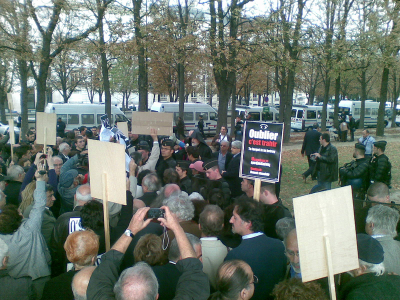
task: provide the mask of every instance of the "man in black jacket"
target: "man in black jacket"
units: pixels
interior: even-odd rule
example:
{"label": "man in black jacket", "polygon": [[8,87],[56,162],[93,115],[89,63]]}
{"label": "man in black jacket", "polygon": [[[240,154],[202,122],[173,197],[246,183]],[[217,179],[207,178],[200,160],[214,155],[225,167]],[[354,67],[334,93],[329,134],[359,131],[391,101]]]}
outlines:
{"label": "man in black jacket", "polygon": [[222,172],[222,176],[228,183],[231,191],[231,195],[232,197],[236,197],[242,195],[243,193],[241,189],[241,183],[242,179],[239,176],[240,163],[242,143],[241,141],[234,141],[232,144],[231,150],[233,155],[233,157],[226,170]]}
{"label": "man in black jacket", "polygon": [[388,158],[384,153],[387,142],[385,141],[379,141],[374,143],[373,152],[373,157],[371,161],[371,182],[382,182],[386,184],[386,185],[390,187],[391,181],[391,164]]}
{"label": "man in black jacket", "polygon": [[177,161],[177,164],[175,169],[178,174],[180,178],[180,184],[179,184],[182,191],[184,191],[189,195],[193,192],[191,179],[188,176],[188,174],[190,163],[189,161]]}
{"label": "man in black jacket", "polygon": [[[364,200],[367,189],[369,185],[369,159],[364,157],[365,151],[365,145],[356,142],[354,151],[353,156],[356,160],[346,164],[339,169],[340,180],[341,186],[351,185],[353,192],[353,198],[359,200]],[[361,204],[363,203],[358,201],[354,204]]]}
{"label": "man in black jacket", "polygon": [[331,183],[338,180],[338,153],[336,148],[330,142],[330,135],[327,133],[323,133],[320,138],[320,142],[321,146],[318,153],[313,154],[310,156],[315,158],[317,162],[314,172],[317,172],[318,184],[312,188],[312,191],[321,187],[325,188],[327,190],[331,190]]}
{"label": "man in black jacket", "polygon": [[198,148],[199,150],[200,159],[203,161],[205,161],[211,158],[212,154],[212,151],[205,141],[202,135],[198,130],[194,130],[192,134],[190,135],[192,146],[194,146]]}
{"label": "man in black jacket", "polygon": [[[314,123],[313,126],[313,130],[309,131],[307,131],[304,138],[302,147],[301,152],[302,156],[306,155],[308,160],[309,168],[302,175],[304,181],[306,182],[307,177],[311,174],[312,174],[313,170],[314,169],[316,164],[316,160],[315,159],[311,159],[311,154],[315,153],[319,150],[320,144],[319,139],[321,135],[320,130],[318,123]],[[316,176],[312,176],[312,180],[316,180]]]}

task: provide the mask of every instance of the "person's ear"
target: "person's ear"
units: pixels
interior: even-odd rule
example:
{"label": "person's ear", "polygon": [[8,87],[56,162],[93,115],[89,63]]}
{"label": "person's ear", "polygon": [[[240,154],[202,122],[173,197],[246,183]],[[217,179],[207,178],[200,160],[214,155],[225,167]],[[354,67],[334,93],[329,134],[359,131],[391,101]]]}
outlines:
{"label": "person's ear", "polygon": [[247,289],[243,288],[240,293],[240,298],[243,299],[247,299],[249,291]]}

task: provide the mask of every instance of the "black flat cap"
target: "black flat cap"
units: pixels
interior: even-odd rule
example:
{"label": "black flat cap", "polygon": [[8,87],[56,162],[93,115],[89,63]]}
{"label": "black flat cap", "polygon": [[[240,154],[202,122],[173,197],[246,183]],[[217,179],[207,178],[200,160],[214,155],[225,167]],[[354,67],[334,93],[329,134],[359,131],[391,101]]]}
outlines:
{"label": "black flat cap", "polygon": [[365,151],[366,147],[362,144],[360,143],[356,143],[355,146],[356,149],[359,149]]}
{"label": "black flat cap", "polygon": [[374,142],[374,146],[377,148],[384,150],[385,150],[385,148],[387,144],[387,142],[385,141],[376,141],[378,142]]}
{"label": "black flat cap", "polygon": [[365,262],[373,264],[379,264],[383,262],[384,258],[384,251],[379,241],[366,234],[360,233],[362,234],[357,234],[357,238],[358,254],[359,259]]}
{"label": "black flat cap", "polygon": [[210,160],[209,160],[203,164],[204,171],[205,170],[207,170],[216,166],[218,166],[218,160],[212,160],[214,159]]}

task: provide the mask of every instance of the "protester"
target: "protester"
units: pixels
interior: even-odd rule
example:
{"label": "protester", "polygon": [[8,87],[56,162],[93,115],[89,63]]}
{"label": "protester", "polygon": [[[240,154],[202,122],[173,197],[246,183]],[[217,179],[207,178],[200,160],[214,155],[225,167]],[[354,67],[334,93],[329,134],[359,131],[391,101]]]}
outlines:
{"label": "protester", "polygon": [[188,175],[188,174],[190,163],[189,161],[177,161],[176,170],[179,176],[180,182],[180,186],[181,190],[189,194],[190,195],[193,191],[192,186],[192,182]]}
{"label": "protester", "polygon": [[221,126],[220,133],[213,137],[215,138],[212,139],[211,146],[215,147],[214,148],[217,153],[220,149],[221,143],[224,142],[228,142],[228,145],[231,141],[232,143],[232,139],[228,134],[228,128],[225,126]]}
{"label": "protester", "polygon": [[228,182],[231,193],[231,197],[237,197],[242,195],[241,184],[242,179],[239,177],[239,173],[241,156],[242,142],[240,141],[233,141],[232,144],[231,151],[233,156],[226,170],[221,172],[221,176]]}
{"label": "protester", "polygon": [[232,225],[232,231],[242,236],[242,242],[238,247],[231,250],[226,257],[225,261],[236,259],[243,260],[248,263],[259,281],[255,288],[253,299],[271,299],[270,295],[273,289],[274,285],[281,281],[284,276],[286,268],[286,258],[284,254],[284,246],[279,240],[268,237],[262,232],[264,226],[263,221],[261,204],[255,201],[251,201],[241,202],[236,205],[233,211],[233,215],[230,221]]}
{"label": "protester", "polygon": [[204,134],[203,134],[197,130],[194,130],[190,136],[192,146],[197,147],[197,148],[199,152],[199,159],[203,161],[205,161],[209,159],[211,159],[212,151],[204,139]]}
{"label": "protester", "polygon": [[174,143],[173,141],[168,139],[169,140],[164,140],[162,143],[161,152],[161,156],[158,161],[156,167],[156,171],[159,178],[163,178],[164,172],[166,169],[170,168],[174,168],[176,167],[176,163],[174,155]]}

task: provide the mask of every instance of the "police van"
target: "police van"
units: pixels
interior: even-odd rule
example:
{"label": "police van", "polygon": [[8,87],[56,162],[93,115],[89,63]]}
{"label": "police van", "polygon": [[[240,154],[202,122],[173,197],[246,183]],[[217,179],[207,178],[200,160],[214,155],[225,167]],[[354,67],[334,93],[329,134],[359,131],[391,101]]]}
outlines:
{"label": "police van", "polygon": [[279,120],[279,111],[273,106],[244,106],[238,105],[240,106],[236,106],[236,116],[240,116],[242,120],[262,121],[273,122],[278,122]]}
{"label": "police van", "polygon": [[[342,100],[339,104],[339,111],[347,116],[351,113],[356,123],[356,128],[360,127],[359,126],[361,110],[361,101]],[[371,100],[365,100],[365,106],[364,127],[376,127],[377,123],[379,107],[380,103],[379,102],[375,102]],[[385,116],[384,123],[386,127],[388,123],[387,116]]]}
{"label": "police van", "polygon": [[[81,126],[91,127],[101,125],[101,116],[105,114],[105,104],[79,104],[57,103],[49,103],[45,109],[45,113],[53,113],[57,114],[57,118],[61,118],[66,125],[66,131],[72,130]],[[128,119],[124,114],[119,108],[115,106],[111,106],[111,116],[110,125],[114,125],[114,122],[126,122],[131,123]]]}
{"label": "police van", "polygon": [[[216,135],[217,121],[217,112],[214,108],[207,104],[203,103],[184,103],[184,113],[183,120],[184,118],[185,128],[186,132],[196,129],[199,119],[200,114],[203,118],[204,124],[204,133],[207,135]],[[151,112],[166,112],[174,114],[174,128],[176,125],[177,119],[179,115],[179,103],[175,102],[154,102],[151,108]]]}
{"label": "police van", "polygon": [[[301,105],[292,105],[291,122],[291,129],[297,131],[312,130],[314,122],[315,123],[321,124],[323,106]],[[329,128],[333,126],[333,110],[328,108],[327,109],[327,113],[328,113],[326,121],[326,127]]]}

